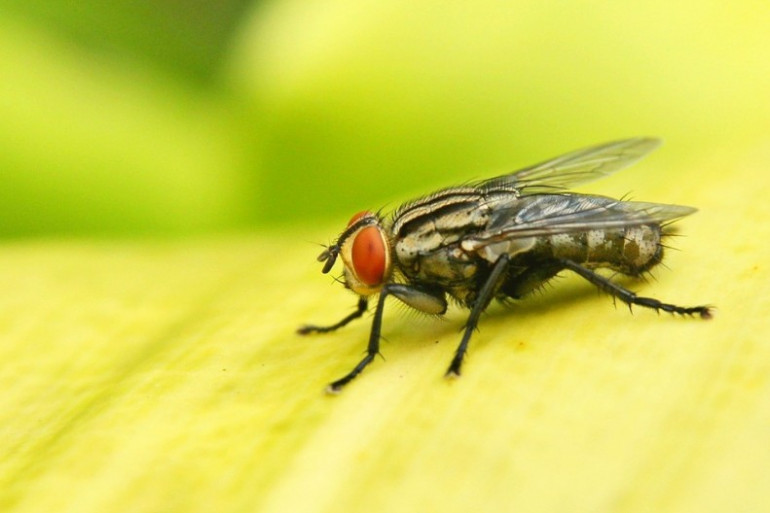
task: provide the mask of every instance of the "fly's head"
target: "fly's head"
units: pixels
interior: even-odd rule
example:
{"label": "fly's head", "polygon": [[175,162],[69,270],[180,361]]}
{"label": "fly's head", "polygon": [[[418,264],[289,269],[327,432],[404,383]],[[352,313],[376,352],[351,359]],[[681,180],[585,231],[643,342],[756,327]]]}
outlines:
{"label": "fly's head", "polygon": [[391,262],[390,247],[386,233],[378,216],[372,212],[364,211],[358,213],[351,218],[346,229],[340,236],[336,243],[328,247],[319,255],[318,260],[324,262],[323,273],[328,273],[334,265],[337,257],[341,256],[344,266],[345,285],[360,296],[366,296],[378,293],[391,274]]}

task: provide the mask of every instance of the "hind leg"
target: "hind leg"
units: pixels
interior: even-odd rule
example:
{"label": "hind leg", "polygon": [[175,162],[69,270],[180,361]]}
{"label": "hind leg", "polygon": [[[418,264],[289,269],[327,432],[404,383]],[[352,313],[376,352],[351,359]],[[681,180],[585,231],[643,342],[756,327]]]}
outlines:
{"label": "hind leg", "polygon": [[698,315],[704,319],[708,319],[712,317],[711,307],[705,306],[685,307],[662,302],[654,298],[637,296],[635,293],[617,284],[593,271],[578,264],[570,260],[559,260],[565,269],[569,269],[595,285],[601,290],[624,302],[631,307],[631,305],[638,305],[658,311],[662,310],[673,314],[690,315]]}

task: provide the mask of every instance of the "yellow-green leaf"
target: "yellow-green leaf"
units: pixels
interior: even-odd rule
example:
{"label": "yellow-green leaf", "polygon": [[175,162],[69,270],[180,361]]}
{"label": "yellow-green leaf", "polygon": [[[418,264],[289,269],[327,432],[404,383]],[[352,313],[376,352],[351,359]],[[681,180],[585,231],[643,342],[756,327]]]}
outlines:
{"label": "yellow-green leaf", "polygon": [[583,511],[764,511],[769,507],[770,347],[767,338],[769,236],[767,195],[770,158],[766,145],[727,155],[717,150],[658,184],[645,184],[639,199],[665,199],[701,207],[699,214],[680,222],[682,234],[653,282],[631,285],[642,293],[681,304],[713,303],[719,308],[714,320],[681,319],[635,308],[633,315],[573,276],[557,280],[551,288],[508,310],[495,306],[483,319],[461,379],[449,382],[441,377],[454,349],[464,313],[454,309],[445,321],[419,317],[388,303],[384,324],[384,361],[378,359],[338,397],[325,396],[324,384],[348,371],[363,352],[369,329],[367,318],[326,336],[300,337],[294,331],[303,322],[333,322],[351,310],[356,298],[321,272],[311,240],[327,241],[339,227],[310,228],[304,233],[266,234],[175,242],[94,242],[74,240],[3,243],[0,255],[0,512],[98,512]]}

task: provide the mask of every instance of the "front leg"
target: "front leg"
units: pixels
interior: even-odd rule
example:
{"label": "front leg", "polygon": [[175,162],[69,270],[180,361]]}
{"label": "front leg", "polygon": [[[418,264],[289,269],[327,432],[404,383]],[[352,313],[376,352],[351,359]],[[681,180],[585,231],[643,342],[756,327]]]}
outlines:
{"label": "front leg", "polygon": [[353,320],[361,317],[368,307],[368,301],[366,297],[362,296],[359,299],[356,310],[338,322],[328,326],[304,325],[297,329],[297,333],[303,335],[314,333],[327,333],[338,329],[346,325]]}
{"label": "front leg", "polygon": [[443,314],[446,310],[447,304],[444,292],[440,290],[430,290],[420,287],[395,283],[385,284],[381,291],[374,315],[366,355],[348,374],[330,384],[326,391],[336,393],[359,374],[370,364],[379,352],[379,344],[382,318],[384,309],[385,299],[388,295],[392,295],[411,307],[429,314],[438,315]]}
{"label": "front leg", "polygon": [[388,285],[385,285],[381,290],[379,298],[374,314],[369,340],[365,357],[347,374],[343,377],[331,383],[327,388],[327,392],[332,393],[337,393],[348,383],[364,370],[364,368],[370,364],[379,352],[379,345],[381,329],[381,325],[385,300],[389,292]]}

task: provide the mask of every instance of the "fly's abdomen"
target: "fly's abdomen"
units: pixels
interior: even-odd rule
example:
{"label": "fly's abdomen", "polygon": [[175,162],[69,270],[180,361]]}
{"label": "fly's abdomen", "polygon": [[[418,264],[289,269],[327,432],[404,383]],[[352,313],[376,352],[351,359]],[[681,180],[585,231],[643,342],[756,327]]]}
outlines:
{"label": "fly's abdomen", "polygon": [[554,258],[567,259],[590,268],[606,267],[630,275],[638,275],[660,262],[662,257],[661,230],[660,225],[642,225],[616,229],[606,229],[551,235],[541,242],[547,247],[540,247],[551,253]]}

